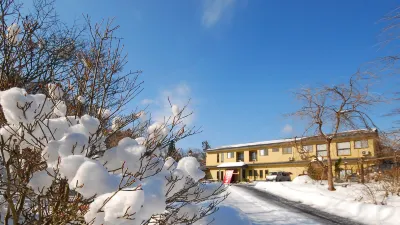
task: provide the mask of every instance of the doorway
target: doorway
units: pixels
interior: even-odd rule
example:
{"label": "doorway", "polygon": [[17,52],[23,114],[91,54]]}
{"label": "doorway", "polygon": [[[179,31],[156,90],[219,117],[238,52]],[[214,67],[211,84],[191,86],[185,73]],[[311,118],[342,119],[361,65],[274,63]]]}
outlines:
{"label": "doorway", "polygon": [[233,169],[233,173],[231,183],[238,183],[240,180],[239,170],[238,169],[235,169],[234,171]]}

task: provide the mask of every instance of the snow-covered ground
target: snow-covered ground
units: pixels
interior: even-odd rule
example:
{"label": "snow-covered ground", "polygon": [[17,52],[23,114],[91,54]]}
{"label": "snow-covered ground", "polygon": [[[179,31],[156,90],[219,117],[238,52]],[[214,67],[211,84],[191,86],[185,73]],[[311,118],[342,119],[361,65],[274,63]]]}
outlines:
{"label": "snow-covered ground", "polygon": [[[332,192],[327,190],[327,184],[322,185],[318,182],[310,182],[306,176],[291,182],[258,182],[255,187],[290,200],[300,202],[338,216],[344,217],[367,224],[375,224],[396,225],[400,224],[400,196],[389,196],[385,204],[387,205],[378,205],[370,203],[371,197],[366,192],[366,186],[359,184],[352,184],[346,187],[340,186],[336,186],[336,191]],[[377,193],[377,198],[380,198],[379,193]]]}
{"label": "snow-covered ground", "polygon": [[[286,209],[276,205],[261,198],[253,193],[241,188],[235,186],[231,186],[228,190],[230,193],[229,197],[222,203],[223,210],[227,206],[231,207],[236,208],[242,219],[242,221],[233,221],[232,225],[246,225],[244,224],[263,225],[267,224],[270,225],[280,225],[315,224],[324,224],[311,218],[307,215],[297,212]],[[217,212],[215,216],[216,220],[214,224],[219,224],[218,220],[224,220],[229,219],[232,215],[221,213],[223,212]],[[237,218],[237,215],[233,216]],[[245,217],[249,217],[246,219]]]}

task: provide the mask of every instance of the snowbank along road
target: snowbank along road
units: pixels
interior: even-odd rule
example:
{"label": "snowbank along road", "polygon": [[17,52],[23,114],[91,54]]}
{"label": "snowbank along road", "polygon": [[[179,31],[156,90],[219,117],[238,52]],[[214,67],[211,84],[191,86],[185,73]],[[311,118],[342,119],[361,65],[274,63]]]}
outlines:
{"label": "snowbank along road", "polygon": [[248,185],[234,185],[229,188],[230,195],[223,203],[223,204],[238,208],[249,217],[253,225],[287,225],[314,224],[329,225],[334,224],[355,225],[359,225],[360,223],[324,212],[303,204],[285,199],[260,190]]}

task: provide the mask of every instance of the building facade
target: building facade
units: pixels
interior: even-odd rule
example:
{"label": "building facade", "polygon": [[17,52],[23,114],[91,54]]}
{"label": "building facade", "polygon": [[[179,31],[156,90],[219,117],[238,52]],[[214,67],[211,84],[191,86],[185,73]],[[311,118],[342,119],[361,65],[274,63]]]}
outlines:
{"label": "building facade", "polygon": [[[300,174],[305,174],[309,164],[317,159],[322,161],[326,160],[326,152],[327,147],[324,140],[316,136],[314,137],[296,138],[232,145],[209,149],[206,152],[206,166],[208,170],[207,178],[211,180],[222,180],[226,170],[233,170],[234,174],[231,182],[265,180],[266,175],[272,172],[280,172],[278,171],[290,172],[292,179]],[[359,168],[359,162],[361,158],[366,159],[376,158],[378,145],[378,134],[376,130],[357,130],[339,133],[331,142],[331,156],[334,162],[341,158],[343,163],[341,165],[342,169],[349,174],[358,172]]]}

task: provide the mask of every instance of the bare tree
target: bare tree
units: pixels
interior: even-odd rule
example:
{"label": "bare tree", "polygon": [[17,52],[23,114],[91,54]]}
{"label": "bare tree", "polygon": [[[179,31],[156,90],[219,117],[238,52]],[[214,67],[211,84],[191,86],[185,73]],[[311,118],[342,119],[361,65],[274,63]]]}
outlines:
{"label": "bare tree", "polygon": [[302,102],[303,106],[296,112],[291,115],[307,120],[308,126],[305,130],[304,135],[309,134],[315,135],[325,142],[327,153],[326,157],[327,161],[326,165],[327,169],[328,189],[334,191],[332,166],[333,167],[331,156],[332,156],[331,145],[333,139],[337,138],[339,133],[348,129],[359,129],[361,128],[370,129],[375,126],[367,113],[369,107],[380,101],[380,98],[370,95],[368,85],[362,86],[358,76],[355,75],[350,78],[348,83],[339,85],[329,86],[325,86],[314,88],[305,88],[296,93],[297,98]]}
{"label": "bare tree", "polygon": [[207,140],[202,142],[202,147],[203,151],[205,151],[211,148],[210,145]]}
{"label": "bare tree", "polygon": [[[0,32],[2,37],[0,58],[1,58],[2,79],[10,81],[2,85],[9,85],[8,87],[28,87],[33,86],[37,89],[28,89],[34,91],[38,91],[39,85],[43,82],[47,83],[52,82],[58,82],[60,78],[64,78],[61,74],[68,71],[69,66],[68,62],[73,58],[75,52],[80,46],[77,39],[78,39],[80,31],[76,29],[70,28],[59,22],[58,18],[53,7],[53,0],[40,0],[34,1],[34,8],[27,14],[21,14],[22,5],[13,0],[5,0],[0,2],[1,24]],[[2,86],[2,88],[7,88],[7,86]]]}
{"label": "bare tree", "polygon": [[38,0],[34,1],[33,7],[28,14],[21,14],[22,5],[19,1],[9,0],[0,1],[0,34],[1,38],[0,45],[0,90],[5,90],[12,87],[21,87],[34,92],[43,91],[48,83],[57,83],[65,80],[68,76],[75,53],[81,46],[78,39],[81,31],[77,27],[71,28],[61,23],[55,13],[53,5],[53,0]]}
{"label": "bare tree", "polygon": [[[88,35],[77,36],[72,30],[57,28],[64,27],[54,14],[52,1],[39,0],[35,2],[34,14],[26,16],[21,11],[22,6],[11,0],[0,1],[0,9],[2,26],[0,30],[2,36],[0,57],[1,69],[1,90],[8,90],[13,87],[25,88],[27,92],[21,89],[14,89],[24,102],[11,106],[22,115],[14,121],[9,120],[12,116],[4,110],[6,101],[0,96],[3,107],[1,112],[5,114],[0,133],[0,203],[2,224],[88,224],[84,217],[88,212],[89,206],[99,197],[95,194],[89,197],[81,194],[78,190],[85,188],[85,184],[71,185],[70,180],[61,175],[60,164],[64,162],[60,154],[54,158],[54,164],[49,164],[49,146],[55,143],[59,144],[67,139],[65,135],[74,134],[75,129],[84,124],[82,117],[91,119],[98,118],[99,124],[88,133],[84,144],[74,143],[67,150],[74,155],[80,155],[94,162],[101,162],[109,174],[121,174],[121,180],[114,194],[105,200],[97,213],[101,213],[114,195],[120,193],[137,181],[141,181],[160,174],[162,166],[167,159],[160,153],[180,140],[200,132],[196,127],[187,127],[183,121],[192,112],[186,112],[186,106],[181,108],[177,114],[156,123],[145,110],[138,108],[123,114],[126,105],[141,92],[140,71],[124,71],[126,60],[120,38],[114,36],[117,26],[113,26],[111,21],[93,25],[87,16],[88,30],[81,31]],[[220,185],[210,192],[205,185],[195,180],[174,174],[172,171],[164,177],[167,181],[166,212],[153,214],[149,220],[139,221],[139,224],[150,224],[155,221],[159,224],[191,224],[202,219],[218,210],[217,205],[227,197],[224,186]],[[121,163],[117,168],[109,169],[105,158],[115,150],[111,147],[119,144],[120,136],[132,138],[132,142],[140,142],[145,149],[134,173],[130,172],[128,162]],[[47,188],[36,189],[31,182],[39,175],[52,177]],[[180,210],[191,204],[201,205],[195,214],[180,214]],[[132,220],[136,215],[126,212],[120,219]],[[183,186],[177,193],[172,192],[179,183]],[[144,189],[138,185],[129,191],[139,191]],[[43,95],[30,96],[39,93]],[[140,136],[140,140],[133,140]]]}

